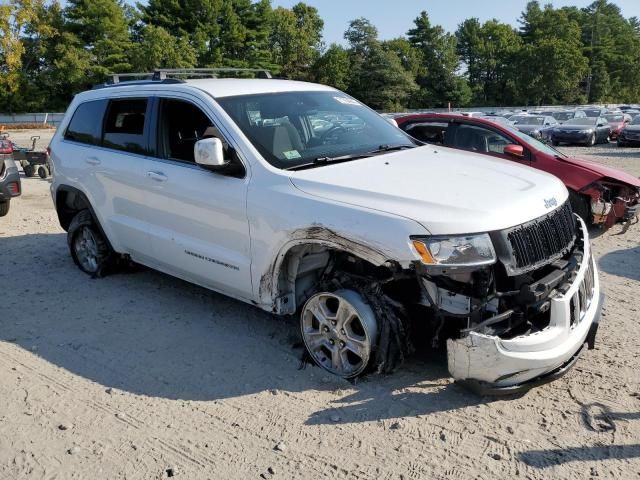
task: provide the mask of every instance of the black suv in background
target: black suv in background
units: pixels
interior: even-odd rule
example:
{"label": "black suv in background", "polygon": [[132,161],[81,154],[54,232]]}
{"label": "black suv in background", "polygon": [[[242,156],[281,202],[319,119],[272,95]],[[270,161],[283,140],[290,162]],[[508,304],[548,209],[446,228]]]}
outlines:
{"label": "black suv in background", "polygon": [[12,157],[13,150],[12,143],[7,139],[0,138],[0,217],[7,215],[9,211],[11,198],[21,195],[21,183],[18,169]]}

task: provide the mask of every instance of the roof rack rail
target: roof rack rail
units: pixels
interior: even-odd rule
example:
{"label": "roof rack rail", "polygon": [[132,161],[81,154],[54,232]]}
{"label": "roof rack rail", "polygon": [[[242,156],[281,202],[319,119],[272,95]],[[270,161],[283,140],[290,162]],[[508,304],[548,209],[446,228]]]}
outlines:
{"label": "roof rack rail", "polygon": [[122,86],[135,82],[136,85],[142,84],[173,83],[183,83],[185,79],[196,78],[219,78],[219,74],[245,72],[254,73],[256,78],[270,79],[273,78],[271,73],[268,69],[246,68],[191,68],[187,69],[157,69],[153,72],[123,73],[109,74],[105,83],[95,85],[92,89],[97,89],[118,86]]}
{"label": "roof rack rail", "polygon": [[257,78],[264,78],[269,79],[273,78],[271,73],[268,69],[248,68],[190,68],[186,69],[158,69],[153,72],[153,80],[164,80],[173,77],[182,77],[191,78],[195,77],[212,78],[218,78],[219,74],[229,73],[246,72],[254,73]]}

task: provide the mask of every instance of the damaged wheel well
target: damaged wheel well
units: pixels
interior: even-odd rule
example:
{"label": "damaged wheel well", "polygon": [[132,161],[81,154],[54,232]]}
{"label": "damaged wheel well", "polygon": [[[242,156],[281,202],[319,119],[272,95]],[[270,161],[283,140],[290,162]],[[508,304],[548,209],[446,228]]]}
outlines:
{"label": "damaged wheel well", "polygon": [[361,277],[379,281],[389,279],[393,276],[394,265],[391,261],[381,265],[376,265],[341,248],[316,242],[310,242],[294,246],[288,250],[284,256],[276,273],[273,284],[276,290],[273,294],[277,301],[274,307],[279,314],[294,314],[317,289],[320,283],[337,271],[356,274]]}

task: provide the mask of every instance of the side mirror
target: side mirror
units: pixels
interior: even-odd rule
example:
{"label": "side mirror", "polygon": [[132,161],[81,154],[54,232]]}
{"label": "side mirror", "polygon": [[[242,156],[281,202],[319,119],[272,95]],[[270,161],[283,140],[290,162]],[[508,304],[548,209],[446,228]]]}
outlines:
{"label": "side mirror", "polygon": [[206,138],[196,142],[194,146],[194,157],[197,164],[205,168],[212,170],[222,169],[230,163],[224,159],[224,154],[222,141],[218,138]]}
{"label": "side mirror", "polygon": [[504,147],[504,153],[511,156],[515,157],[520,158],[524,157],[524,149],[521,145],[517,145],[513,144],[512,145],[508,145]]}

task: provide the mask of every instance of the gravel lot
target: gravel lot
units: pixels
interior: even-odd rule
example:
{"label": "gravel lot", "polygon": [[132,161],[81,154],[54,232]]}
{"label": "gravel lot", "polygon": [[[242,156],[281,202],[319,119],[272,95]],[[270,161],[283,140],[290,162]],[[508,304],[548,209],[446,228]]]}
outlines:
{"label": "gravel lot", "polygon": [[[300,348],[295,345],[296,322],[271,316],[239,302],[149,270],[92,280],[78,270],[68,255],[65,233],[59,228],[45,179],[23,179],[23,196],[13,201],[10,213],[0,223],[0,478],[156,479],[172,477],[190,479],[314,478],[453,479],[640,479],[640,224],[621,236],[619,226],[593,240],[607,298],[596,350],[585,353],[568,376],[516,398],[496,399],[478,397],[453,384],[447,376],[445,359],[416,356],[394,375],[368,377],[355,384],[334,378],[313,367],[299,370]],[[613,144],[591,148],[562,148],[573,155],[612,165],[640,177],[640,150],[619,149]],[[11,137],[23,144],[33,132],[13,132]],[[43,148],[53,132],[40,131]]]}

